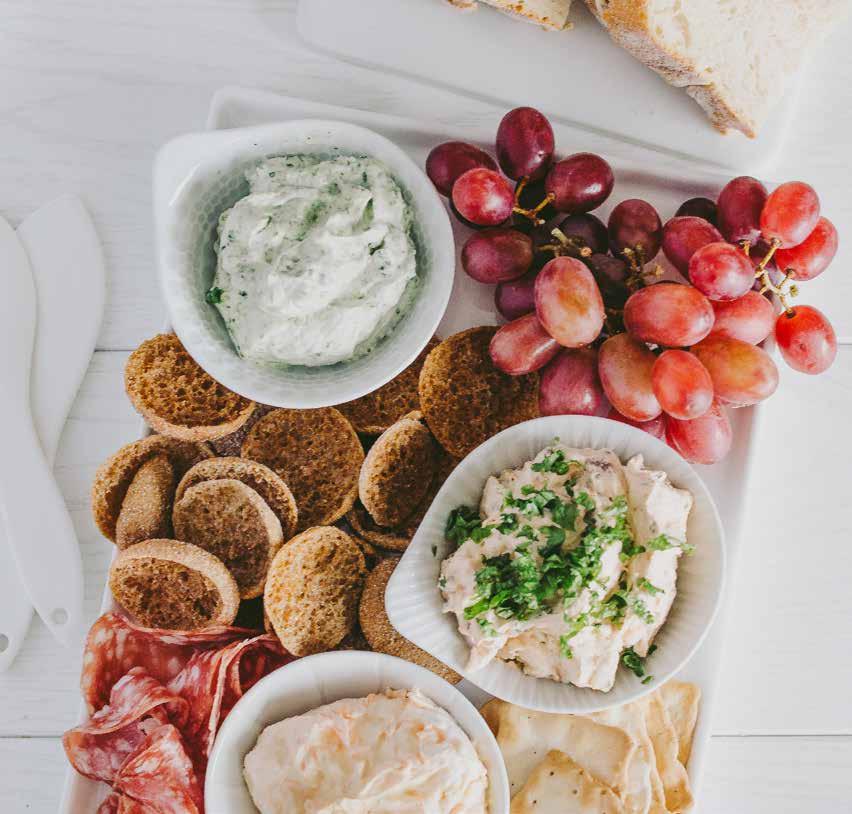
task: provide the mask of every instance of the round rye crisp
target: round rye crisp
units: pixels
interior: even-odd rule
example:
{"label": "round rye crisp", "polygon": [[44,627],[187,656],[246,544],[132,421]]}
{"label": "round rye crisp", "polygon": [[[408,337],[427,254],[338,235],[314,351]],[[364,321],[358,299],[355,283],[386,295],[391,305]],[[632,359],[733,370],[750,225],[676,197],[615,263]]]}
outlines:
{"label": "round rye crisp", "polygon": [[368,394],[352,401],[337,405],[337,409],[348,419],[357,432],[369,435],[377,435],[383,432],[405,415],[419,409],[418,381],[423,364],[429,353],[439,344],[439,340],[433,337],[413,362],[399,374],[384,385]]}
{"label": "round rye crisp", "polygon": [[210,458],[200,462],[187,471],[178,485],[174,499],[176,503],[180,501],[187,489],[202,482],[224,479],[233,479],[242,482],[260,495],[279,520],[285,542],[295,533],[298,518],[295,498],[286,483],[270,468],[258,462],[238,457]]}
{"label": "round rye crisp", "polygon": [[339,519],[351,508],[358,493],[358,478],[364,458],[363,448],[353,428],[340,412],[332,407],[311,410],[277,409],[264,416],[252,429],[243,443],[242,457],[257,461],[269,467],[285,482],[293,494],[298,508],[297,532],[313,526],[329,525]]}
{"label": "round rye crisp", "polygon": [[461,459],[490,437],[511,426],[538,416],[538,372],[513,377],[496,369],[490,358],[489,345],[497,327],[483,326],[466,330],[449,337],[430,353],[423,366],[419,382],[421,408],[432,433],[447,452]]}
{"label": "round rye crisp", "polygon": [[390,623],[385,607],[385,591],[390,577],[398,563],[398,558],[388,558],[379,563],[367,577],[359,606],[359,619],[362,632],[372,650],[401,658],[426,668],[453,684],[458,683],[462,677],[453,670],[409,641],[396,631]]}
{"label": "round rye crisp", "polygon": [[355,542],[340,529],[326,526],[311,528],[296,536],[280,549],[269,570],[264,595],[264,610],[276,634],[287,651],[299,657],[334,649],[353,630],[366,571],[364,556]]}
{"label": "round rye crisp", "polygon": [[166,454],[158,454],[144,462],[135,473],[126,491],[116,523],[116,545],[120,548],[125,548],[135,543],[151,539],[162,539],[171,537],[170,512],[173,501],[176,481],[173,468]]}
{"label": "round rye crisp", "polygon": [[232,624],[239,608],[239,593],[235,580],[223,563],[211,553],[188,543],[164,539],[155,539],[135,544],[119,552],[110,567],[109,586],[117,602],[141,624],[146,627],[185,631]]}
{"label": "round rye crisp", "polygon": [[125,367],[125,389],[132,404],[155,431],[181,440],[196,441],[207,441],[220,438],[234,432],[248,420],[254,409],[254,402],[232,392],[216,381],[195,362],[175,334],[161,334],[142,343],[130,356]]}
{"label": "round rye crisp", "polygon": [[142,465],[154,457],[165,455],[172,467],[176,479],[181,478],[188,469],[201,460],[212,457],[212,453],[206,445],[173,439],[160,435],[152,435],[125,445],[99,466],[92,485],[91,500],[93,519],[103,536],[115,543],[116,537],[116,525],[128,488]]}
{"label": "round rye crisp", "polygon": [[405,417],[394,424],[379,437],[368,453],[361,468],[359,480],[359,498],[377,524],[386,527],[396,526],[412,514],[412,507],[417,506],[424,497],[434,477],[438,454],[437,446],[429,430],[419,421]]}

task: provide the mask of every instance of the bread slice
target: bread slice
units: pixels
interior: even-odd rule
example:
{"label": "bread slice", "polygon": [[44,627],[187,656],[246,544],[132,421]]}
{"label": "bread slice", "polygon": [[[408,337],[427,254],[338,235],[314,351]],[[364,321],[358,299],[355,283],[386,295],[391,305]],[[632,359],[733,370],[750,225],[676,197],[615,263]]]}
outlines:
{"label": "bread slice", "polygon": [[[479,0],[508,14],[553,30],[561,30],[569,26],[568,18],[572,0]],[[464,10],[471,10],[476,4],[470,0],[447,0],[452,4]]]}
{"label": "bread slice", "polygon": [[609,32],[613,40],[672,84],[685,89],[707,113],[715,126],[721,131],[738,130],[754,138],[772,108],[783,96],[793,75],[798,71],[808,52],[849,7],[847,0],[727,0],[586,0],[586,4]]}
{"label": "bread slice", "polygon": [[170,534],[170,511],[175,490],[175,479],[174,470],[166,454],[158,454],[148,460],[139,467],[130,484],[123,500],[116,524],[116,545],[122,549],[136,543],[152,539],[167,538]]}
{"label": "bread slice", "polygon": [[155,431],[180,440],[193,441],[207,441],[223,437],[235,431],[249,419],[255,407],[253,402],[229,390],[217,382],[195,362],[174,334],[162,334],[142,343],[130,356],[125,367],[125,390],[135,408]]}
{"label": "bread slice", "polygon": [[242,599],[250,599],[262,595],[270,563],[284,542],[281,523],[260,495],[240,480],[226,478],[201,482],[187,489],[174,506],[173,521],[175,535],[179,540],[196,545],[216,555],[225,565],[236,580]]}
{"label": "bread slice", "polygon": [[287,651],[296,656],[304,656],[333,649],[354,629],[366,568],[363,554],[354,541],[340,529],[326,526],[311,528],[293,538],[277,554],[269,571],[264,597],[264,610],[276,634]]}
{"label": "bread slice", "polygon": [[118,553],[110,568],[109,585],[115,599],[141,624],[147,627],[186,631],[231,624],[235,619],[239,605],[239,594],[236,582],[221,560],[201,548],[175,540],[158,539],[137,543]]}

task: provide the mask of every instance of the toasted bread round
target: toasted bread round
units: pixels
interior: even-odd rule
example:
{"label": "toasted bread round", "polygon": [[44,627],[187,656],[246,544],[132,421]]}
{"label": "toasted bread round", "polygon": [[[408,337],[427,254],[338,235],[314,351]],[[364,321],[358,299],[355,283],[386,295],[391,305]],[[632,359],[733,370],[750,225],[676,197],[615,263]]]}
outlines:
{"label": "toasted bread round", "polygon": [[203,549],[187,543],[163,539],[156,539],[135,544],[119,552],[109,570],[109,585],[115,599],[141,624],[147,627],[186,631],[231,624],[235,619],[239,605],[239,594],[236,582],[221,560]]}
{"label": "toasted bread round", "polygon": [[162,334],[142,343],[130,356],[125,367],[125,390],[135,408],[155,431],[180,440],[195,441],[207,441],[225,436],[237,429],[248,420],[254,409],[254,403],[219,384],[194,361],[175,334]]}
{"label": "toasted bread round", "polygon": [[333,527],[313,527],[292,539],[278,552],[269,571],[264,596],[264,609],[275,632],[286,650],[294,655],[302,656],[334,649],[353,629],[366,570],[363,554],[354,541],[341,530]]}
{"label": "toasted bread round", "polygon": [[284,540],[288,539],[295,533],[297,522],[297,509],[295,499],[285,482],[270,468],[258,462],[238,457],[208,459],[200,462],[186,472],[177,487],[174,498],[175,502],[180,501],[188,489],[201,482],[225,479],[231,479],[241,481],[260,495],[279,520]]}
{"label": "toasted bread round", "polygon": [[242,445],[248,433],[257,421],[276,408],[270,406],[257,403],[253,412],[247,421],[235,431],[223,437],[210,441],[210,445],[217,457],[240,457]]}
{"label": "toasted bread round", "polygon": [[378,526],[393,527],[405,520],[424,497],[435,475],[438,453],[437,446],[430,432],[421,422],[404,417],[394,424],[379,437],[366,456],[359,475],[359,495],[361,502]]}
{"label": "toasted bread round", "polygon": [[166,455],[158,454],[143,463],[136,472],[125,494],[116,523],[116,545],[120,548],[125,548],[133,544],[151,539],[168,538],[170,534],[170,513],[175,487],[174,469]]}
{"label": "toasted bread round", "polygon": [[410,365],[390,381],[376,390],[360,398],[337,406],[338,410],[349,420],[357,432],[376,435],[383,432],[399,419],[411,412],[419,409],[418,383],[421,369],[426,357],[439,343],[438,338],[433,338]]}
{"label": "toasted bread round", "polygon": [[390,622],[385,607],[385,593],[388,581],[398,563],[398,558],[388,558],[379,563],[367,577],[359,606],[359,619],[362,631],[372,650],[401,658],[427,668],[454,685],[461,680],[461,676],[450,668],[412,643],[397,632]]}
{"label": "toasted bread round", "polygon": [[487,439],[510,426],[538,416],[538,373],[516,376],[506,375],[493,365],[489,352],[489,343],[497,329],[491,325],[466,330],[451,336],[432,351],[424,362],[419,381],[420,404],[429,428],[445,450],[455,457],[462,458]]}
{"label": "toasted bread round", "polygon": [[280,522],[261,496],[243,482],[232,479],[222,479],[202,482],[188,488],[175,504],[173,512],[173,526],[178,539],[198,546],[216,555],[234,576],[242,599],[249,599],[262,595],[270,563],[284,542]]}
{"label": "toasted bread round", "polygon": [[442,485],[458,461],[439,448],[435,473],[425,495],[416,506],[412,514],[397,526],[386,528],[378,526],[359,500],[346,515],[347,521],[357,536],[380,548],[392,551],[401,552],[407,548],[416,531]]}
{"label": "toasted bread round", "polygon": [[212,453],[206,445],[172,439],[161,435],[152,435],[126,445],[104,462],[98,469],[92,486],[91,499],[93,518],[101,533],[111,541],[116,541],[116,526],[125,496],[139,468],[150,459],[162,454],[168,458],[176,480],[182,477],[186,471],[199,461],[211,457]]}
{"label": "toasted bread round", "polygon": [[263,417],[250,431],[243,445],[242,457],[260,462],[274,470],[293,492],[298,508],[298,531],[314,526],[332,524],[351,508],[357,495],[359,471],[364,459],[364,452],[358,437],[347,420],[334,407],[310,410],[277,409]]}

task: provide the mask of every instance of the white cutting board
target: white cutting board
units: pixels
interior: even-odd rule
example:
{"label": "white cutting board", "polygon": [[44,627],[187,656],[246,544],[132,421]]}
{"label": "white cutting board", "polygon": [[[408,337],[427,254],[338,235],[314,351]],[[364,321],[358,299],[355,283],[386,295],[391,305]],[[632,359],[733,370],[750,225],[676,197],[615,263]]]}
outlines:
{"label": "white cutting board", "polygon": [[796,104],[796,88],[789,91],[755,140],[736,133],[720,134],[713,128],[700,107],[683,90],[672,87],[614,43],[581,2],[576,0],[571,10],[573,29],[560,32],[548,31],[485,6],[467,14],[441,0],[300,0],[298,22],[300,35],[313,46],[348,61],[401,74],[508,107],[527,105],[535,106],[556,120],[618,139],[722,167],[754,174],[773,165],[785,140]]}

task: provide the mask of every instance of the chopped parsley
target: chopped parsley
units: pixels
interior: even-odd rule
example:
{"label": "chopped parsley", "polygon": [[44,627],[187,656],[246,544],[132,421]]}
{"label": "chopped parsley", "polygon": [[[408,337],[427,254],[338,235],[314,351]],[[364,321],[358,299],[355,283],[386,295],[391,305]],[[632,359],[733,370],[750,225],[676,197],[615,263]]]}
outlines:
{"label": "chopped parsley", "polygon": [[482,528],[482,521],[475,509],[467,506],[459,506],[450,513],[445,529],[445,538],[457,548],[470,538],[473,531]]}
{"label": "chopped parsley", "polygon": [[569,659],[573,659],[573,653],[571,648],[569,644],[570,637],[567,635],[562,635],[559,639],[559,646],[560,652],[564,658]]}
{"label": "chopped parsley", "polygon": [[621,655],[621,660],[622,664],[634,673],[637,678],[646,678],[646,673],[644,659],[638,655],[632,647],[624,650]]}
{"label": "chopped parsley", "polygon": [[536,472],[553,473],[559,475],[564,475],[568,473],[572,462],[566,460],[564,454],[561,450],[557,450],[547,455],[539,462],[532,464],[531,469]]}
{"label": "chopped parsley", "polygon": [[644,577],[640,577],[636,584],[642,590],[652,595],[656,595],[660,593],[665,593],[664,590],[654,585]]}
{"label": "chopped parsley", "polygon": [[477,623],[480,627],[484,634],[488,636],[496,636],[497,632],[491,622],[486,619],[482,618],[481,619],[477,619]]}
{"label": "chopped parsley", "polygon": [[681,548],[685,554],[690,555],[695,551],[694,546],[682,541],[674,540],[663,533],[657,537],[647,541],[647,549],[654,551],[662,551],[669,550],[673,548]]}
{"label": "chopped parsley", "polygon": [[205,295],[205,300],[208,304],[215,305],[221,303],[223,291],[224,290],[216,286],[209,288]]}

